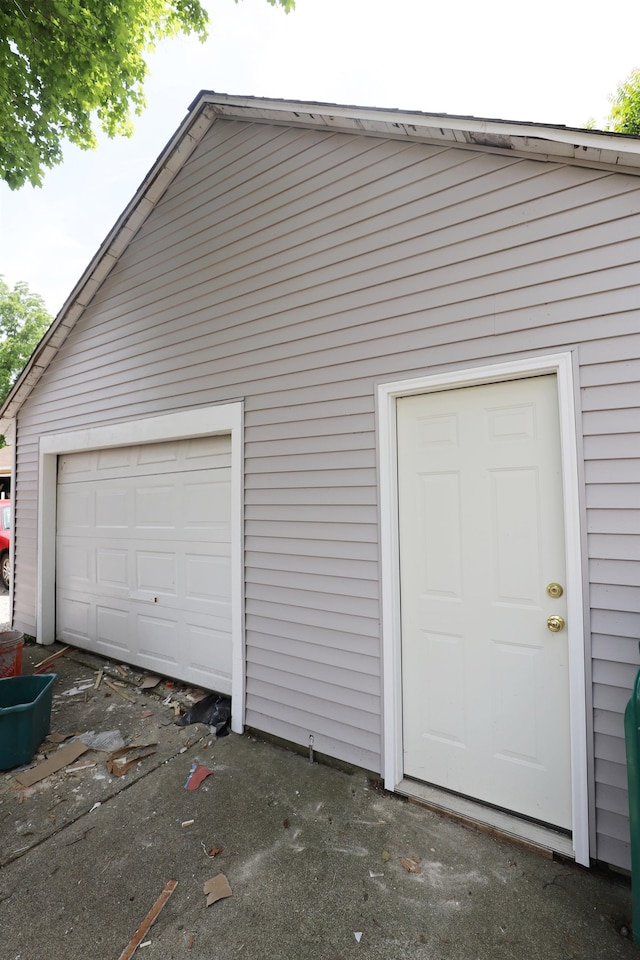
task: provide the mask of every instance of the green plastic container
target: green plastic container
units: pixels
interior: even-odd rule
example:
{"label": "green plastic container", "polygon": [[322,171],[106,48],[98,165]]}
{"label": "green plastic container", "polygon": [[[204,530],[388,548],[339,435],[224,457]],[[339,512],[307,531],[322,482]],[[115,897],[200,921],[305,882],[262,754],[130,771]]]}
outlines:
{"label": "green plastic container", "polygon": [[52,701],[52,688],[57,674],[45,674],[36,676],[23,676],[0,679],[0,771],[29,763],[49,731]]}

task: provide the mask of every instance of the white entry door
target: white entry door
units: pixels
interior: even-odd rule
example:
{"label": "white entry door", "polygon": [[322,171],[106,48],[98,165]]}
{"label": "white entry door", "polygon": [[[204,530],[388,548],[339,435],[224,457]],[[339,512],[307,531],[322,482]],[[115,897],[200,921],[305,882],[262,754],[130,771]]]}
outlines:
{"label": "white entry door", "polygon": [[565,582],[564,529],[556,375],[548,375],[401,398],[397,403],[399,511],[401,584],[404,774],[408,776],[561,828],[571,828],[571,775],[567,630],[551,631],[548,617],[566,618],[566,596],[552,596]]}
{"label": "white entry door", "polygon": [[59,455],[58,461],[56,555],[56,637],[97,653],[224,693],[231,693],[232,677],[230,437],[213,436]]}

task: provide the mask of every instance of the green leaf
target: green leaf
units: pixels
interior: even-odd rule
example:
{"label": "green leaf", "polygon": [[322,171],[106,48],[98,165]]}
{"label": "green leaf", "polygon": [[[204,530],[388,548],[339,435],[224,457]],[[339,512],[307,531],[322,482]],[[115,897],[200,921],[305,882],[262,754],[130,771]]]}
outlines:
{"label": "green leaf", "polygon": [[37,294],[31,292],[27,284],[19,280],[12,291],[0,274],[0,403],[4,401],[16,379],[51,323],[52,318],[46,309],[43,299]]}
{"label": "green leaf", "polygon": [[607,122],[606,129],[615,132],[631,134],[640,134],[640,69],[634,69],[624,82],[619,85],[617,91],[609,98],[612,105],[610,114]]}
{"label": "green leaf", "polygon": [[[111,137],[133,133],[132,115],[139,114],[145,106],[144,85],[147,74],[146,58],[161,38],[194,33],[202,42],[207,38],[208,15],[199,0],[0,0],[0,175],[14,190],[28,182],[39,187],[46,170],[61,162],[64,140],[86,149],[96,148],[95,123]],[[267,0],[273,5],[280,5],[288,14],[294,7],[294,0]]]}

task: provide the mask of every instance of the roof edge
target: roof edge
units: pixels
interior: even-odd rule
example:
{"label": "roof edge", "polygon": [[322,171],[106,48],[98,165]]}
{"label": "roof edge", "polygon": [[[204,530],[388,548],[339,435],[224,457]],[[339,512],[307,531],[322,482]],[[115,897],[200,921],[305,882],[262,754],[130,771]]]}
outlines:
{"label": "roof edge", "polygon": [[0,432],[5,432],[86,307],[117,262],[124,249],[154,208],[190,155],[217,118],[292,125],[485,150],[604,169],[640,175],[640,137],[636,136],[554,125],[392,109],[228,95],[204,90],[190,104],[185,118],[163,150],[127,206],[107,235],[20,375],[0,409]]}
{"label": "roof edge", "polygon": [[496,136],[499,141],[492,145],[499,148],[501,138],[516,138],[522,142],[523,150],[530,141],[542,140],[589,150],[605,150],[617,155],[637,158],[637,162],[630,165],[640,167],[640,136],[569,126],[448,114],[373,107],[350,106],[320,102],[237,96],[202,90],[189,106],[190,111],[206,103],[212,105],[219,116],[261,120],[265,122],[285,122],[335,128],[342,126],[355,128],[362,132],[377,132],[412,139],[427,139],[441,142],[448,132],[469,135],[468,145],[480,145],[473,138]]}

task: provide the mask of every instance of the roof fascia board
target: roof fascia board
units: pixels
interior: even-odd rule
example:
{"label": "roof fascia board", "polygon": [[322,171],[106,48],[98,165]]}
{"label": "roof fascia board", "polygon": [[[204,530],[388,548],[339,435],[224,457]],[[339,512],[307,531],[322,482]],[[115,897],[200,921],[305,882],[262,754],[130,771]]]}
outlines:
{"label": "roof fascia board", "polygon": [[211,105],[219,117],[329,129],[441,144],[449,142],[475,149],[481,147],[498,152],[517,151],[533,156],[590,166],[604,166],[633,173],[640,168],[640,137],[614,133],[561,126],[395,110],[231,96],[203,91],[189,109],[194,109],[205,103]]}

